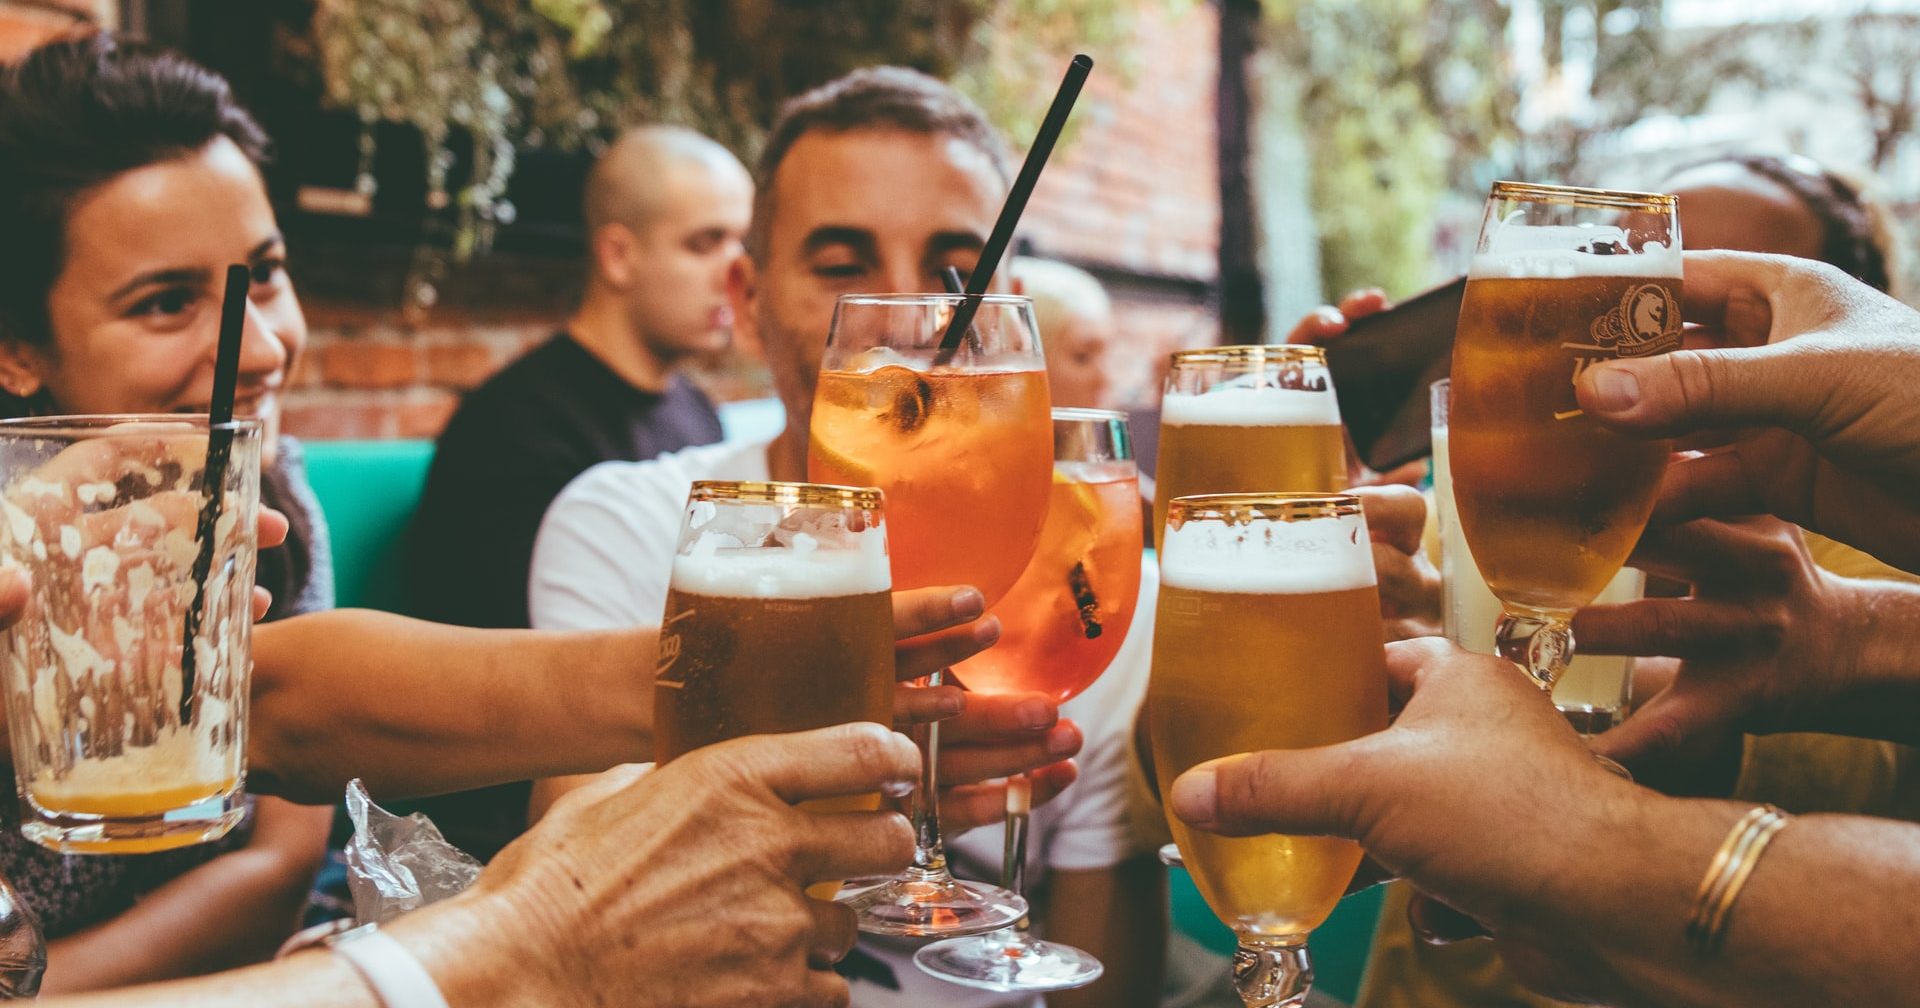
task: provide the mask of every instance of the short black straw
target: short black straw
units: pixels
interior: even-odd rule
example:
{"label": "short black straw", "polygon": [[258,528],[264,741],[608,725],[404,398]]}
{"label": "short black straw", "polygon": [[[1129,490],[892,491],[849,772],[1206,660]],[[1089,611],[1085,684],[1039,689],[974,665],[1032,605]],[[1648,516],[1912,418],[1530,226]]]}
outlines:
{"label": "short black straw", "polygon": [[1090,57],[1080,53],[1073,58],[995,224],[984,245],[964,291],[968,296],[955,312],[943,337],[936,360],[944,363],[956,352],[981,303],[979,298],[989,287],[993,274],[1010,243],[1028,200],[1093,65]]}
{"label": "short black straw", "polygon": [[195,641],[199,635],[216,540],[215,532],[222,509],[225,475],[229,464],[233,433],[231,426],[237,381],[238,360],[243,334],[251,273],[249,266],[234,264],[227,269],[212,393],[209,408],[209,432],[202,483],[203,500],[196,530],[198,550],[192,573],[195,589],[192,606],[185,616],[183,639],[180,722],[184,728],[191,720],[195,691],[196,664]]}
{"label": "short black straw", "polygon": [[965,292],[965,285],[957,266],[948,265],[942,268],[942,278],[946,292],[950,294],[961,294]]}

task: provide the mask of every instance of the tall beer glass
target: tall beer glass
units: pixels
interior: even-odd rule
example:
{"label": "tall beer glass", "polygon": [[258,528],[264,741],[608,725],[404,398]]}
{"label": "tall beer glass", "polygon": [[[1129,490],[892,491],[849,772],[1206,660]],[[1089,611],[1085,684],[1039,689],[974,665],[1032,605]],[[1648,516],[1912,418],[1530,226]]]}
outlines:
{"label": "tall beer glass", "polygon": [[[1039,547],[1019,581],[993,611],[1004,627],[997,646],[955,668],[969,690],[981,693],[1045,692],[1059,703],[1078,695],[1106,670],[1129,633],[1139,593],[1143,547],[1137,474],[1124,412],[1056,407],[1052,412],[1055,462],[1053,491]],[[1051,991],[1086,986],[1104,972],[1099,960],[1082,950],[1030,937],[1024,921],[1012,929],[930,944],[915,954],[915,962],[928,973],[952,982],[995,991]],[[1012,892],[1023,892],[1031,791],[1026,774],[1010,777],[1003,883]]]}
{"label": "tall beer glass", "polygon": [[1335,393],[1321,347],[1290,345],[1243,345],[1174,352],[1163,395],[1155,497],[1155,536],[1165,526],[1168,501],[1181,495],[1245,492],[1331,493],[1348,485],[1345,444]]}
{"label": "tall beer glass", "polygon": [[65,853],[144,854],[219,839],[243,819],[257,515],[262,429],[257,419],[224,425],[229,439],[217,520],[206,528],[209,427],[204,417],[152,415],[36,418],[0,422],[0,558],[32,575],[26,614],[5,636],[6,697],[23,836]]}
{"label": "tall beer glass", "polygon": [[[836,306],[812,412],[809,449],[810,479],[879,486],[887,496],[893,581],[898,588],[973,584],[992,606],[1012,588],[1033,554],[1046,513],[1052,481],[1052,442],[1044,359],[1028,298],[976,296],[978,310],[956,348],[941,349],[948,324],[969,296],[938,294],[842,295]],[[849,897],[864,930],[895,935],[942,936],[983,933],[1012,924],[1026,914],[1025,901],[1001,888],[955,880],[948,869],[937,823],[938,724],[925,729],[926,757],[915,812],[917,858],[904,876]]]}
{"label": "tall beer glass", "polygon": [[[1438,564],[1442,578],[1444,635],[1466,650],[1496,655],[1495,630],[1502,606],[1485,584],[1461,534],[1451,480],[1449,412],[1450,380],[1442,378],[1431,384],[1432,477],[1440,547]],[[1579,732],[1592,736],[1611,729],[1626,713],[1631,694],[1632,656],[1576,655],[1552,686],[1553,703]],[[1595,600],[1596,604],[1635,601],[1643,596],[1645,581],[1644,572],[1624,566]]]}
{"label": "tall beer glass", "polygon": [[1499,182],[1492,189],[1464,296],[1452,363],[1451,464],[1461,528],[1479,570],[1504,607],[1496,632],[1498,651],[1526,669],[1543,688],[1550,688],[1572,655],[1571,613],[1592,601],[1618,572],[1647,523],[1671,446],[1607,431],[1584,415],[1575,401],[1575,381],[1594,362],[1667,353],[1681,343],[1681,246],[1673,196]]}
{"label": "tall beer glass", "polygon": [[[1256,750],[1313,747],[1347,741],[1386,727],[1388,703],[1377,589],[1369,539],[1358,498],[1343,495],[1244,494],[1177,498],[1170,502],[1160,553],[1161,573],[1148,708],[1157,778],[1165,784],[1203,761]],[[1312,977],[1305,939],[1333,910],[1363,855],[1357,844],[1339,838],[1272,835],[1230,839],[1190,828],[1169,810],[1168,821],[1185,864],[1212,910],[1240,939],[1234,970],[1236,985],[1247,1006],[1303,1004]]]}
{"label": "tall beer glass", "polygon": [[[701,746],[743,735],[799,731],[858,721],[891,724],[894,676],[894,638],[885,524],[879,490],[802,483],[700,481],[693,485],[682,525],[663,617],[655,681],[656,754],[663,763]],[[805,803],[818,811],[868,810],[878,806],[878,794]],[[813,895],[831,899],[838,883],[824,883]]]}

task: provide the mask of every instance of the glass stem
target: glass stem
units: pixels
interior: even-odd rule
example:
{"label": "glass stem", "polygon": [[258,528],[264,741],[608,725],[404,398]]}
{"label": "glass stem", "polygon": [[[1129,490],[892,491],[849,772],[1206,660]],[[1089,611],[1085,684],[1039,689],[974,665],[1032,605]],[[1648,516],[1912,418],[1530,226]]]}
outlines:
{"label": "glass stem", "polygon": [[[921,743],[923,755],[921,780],[913,806],[916,844],[914,868],[927,875],[942,875],[948,872],[939,825],[937,769],[941,725],[936,721],[917,727],[915,740]],[[943,685],[944,670],[929,675],[924,682],[930,686]]]}
{"label": "glass stem", "polygon": [[[1002,887],[1017,895],[1024,896],[1027,867],[1027,842],[1030,817],[1032,789],[1031,778],[1024,772],[1007,777],[1005,840],[1003,859]],[[1023,938],[1030,928],[1030,912],[1012,926]]]}
{"label": "glass stem", "polygon": [[1304,1004],[1314,978],[1305,935],[1264,936],[1241,933],[1232,968],[1235,987],[1247,1008],[1290,1008]]}
{"label": "glass stem", "polygon": [[1550,691],[1572,657],[1575,644],[1570,623],[1566,614],[1515,613],[1504,610],[1495,629],[1496,647],[1500,656],[1520,665],[1543,691]]}

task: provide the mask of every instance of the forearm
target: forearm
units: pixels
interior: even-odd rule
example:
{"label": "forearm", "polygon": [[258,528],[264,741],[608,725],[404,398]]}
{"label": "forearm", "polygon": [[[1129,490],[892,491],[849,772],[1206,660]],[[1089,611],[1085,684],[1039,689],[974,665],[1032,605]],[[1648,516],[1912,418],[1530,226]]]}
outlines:
{"label": "forearm", "polygon": [[1045,937],[1093,953],[1106,967],[1101,979],[1088,987],[1046,995],[1047,1008],[1152,1008],[1160,1002],[1168,925],[1166,906],[1165,869],[1152,857],[1140,857],[1106,870],[1090,872],[1056,872],[1050,881],[1045,910]]}
{"label": "forearm", "polygon": [[[555,1008],[573,1003],[551,982],[542,980],[536,963],[518,962],[495,947],[495,939],[516,924],[515,915],[480,901],[465,897],[406,915],[384,928],[424,966],[450,1004],[466,1008],[538,1004]],[[40,1002],[48,1008],[381,1008],[381,1002],[355,969],[338,956],[322,951],[310,951],[279,961],[212,976],[142,986],[98,994],[56,998]]]}
{"label": "forearm", "polygon": [[[1735,803],[1646,797],[1614,826],[1568,848],[1562,870],[1542,879],[1530,895],[1538,906],[1555,908],[1526,926],[1558,931],[1561,946],[1573,935],[1610,968],[1641,1003],[1677,1006],[1877,1005],[1887,1008],[1920,1004],[1910,937],[1920,931],[1920,827],[1857,817],[1809,816],[1793,820],[1768,846],[1737,902],[1720,953],[1703,958],[1688,946],[1684,933],[1699,885],[1723,840],[1749,806]],[[1552,946],[1553,934],[1519,935]]]}
{"label": "forearm", "polygon": [[595,771],[648,757],[651,733],[651,687],[656,635],[651,628],[582,633],[456,628],[365,610],[338,610],[263,625],[256,629],[250,784],[258,790],[316,802],[335,801],[349,778],[362,777],[376,797],[387,800],[462,790],[516,780]]}
{"label": "forearm", "polygon": [[1807,711],[1812,721],[1806,729],[1920,745],[1920,722],[1909,714],[1920,707],[1920,584],[1835,578],[1845,614],[1835,630],[1843,651],[1855,656],[1839,695],[1794,705]]}
{"label": "forearm", "polygon": [[332,809],[297,806],[271,798],[260,798],[255,809],[252,835],[245,847],[216,858],[167,882],[112,919],[52,942],[43,990],[48,994],[101,989],[202,974],[267,959],[294,929],[318,867],[323,863]]}

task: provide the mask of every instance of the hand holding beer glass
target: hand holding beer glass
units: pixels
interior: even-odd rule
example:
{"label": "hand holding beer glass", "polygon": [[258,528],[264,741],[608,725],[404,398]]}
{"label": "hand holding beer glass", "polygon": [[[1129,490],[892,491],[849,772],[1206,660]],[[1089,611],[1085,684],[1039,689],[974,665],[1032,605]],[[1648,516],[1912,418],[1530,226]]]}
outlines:
{"label": "hand holding beer glass", "polygon": [[[993,611],[1004,627],[995,647],[958,665],[955,670],[971,692],[990,694],[1042,692],[1061,703],[1081,693],[1104,672],[1127,637],[1139,596],[1142,552],[1138,481],[1124,412],[1056,407],[1052,412],[1055,462],[1053,489],[1039,546],[1019,581]],[[995,991],[1050,991],[1086,986],[1101,977],[1103,964],[1083,950],[1031,938],[1024,921],[1014,928],[932,944],[916,952],[915,961],[927,973],[952,982]],[[1023,773],[1010,778],[1002,884],[1016,895],[1024,891],[1031,786]]]}
{"label": "hand holding beer glass", "polygon": [[[992,295],[885,294],[841,296],[836,306],[812,410],[808,470],[814,480],[876,486],[886,492],[893,580],[897,589],[972,584],[991,606],[1005,596],[1025,569],[1039,539],[1052,485],[1052,444],[1044,359],[1028,298]],[[917,856],[905,875],[850,896],[865,931],[916,936],[952,936],[998,930],[1025,916],[1026,902],[1006,890],[952,878],[938,832],[936,797],[938,724],[925,727],[927,756],[915,808]],[[957,311],[972,300],[978,307],[956,348],[942,349],[942,340]]]}
{"label": "hand holding beer glass", "polygon": [[[1178,498],[1170,502],[1160,552],[1161,574],[1148,708],[1157,779],[1169,782],[1201,762],[1257,750],[1317,747],[1350,740],[1387,727],[1388,693],[1371,545],[1358,498],[1346,495],[1232,494]],[[1272,835],[1228,838],[1193,829],[1168,810],[1168,820],[1185,865],[1211,909],[1240,939],[1234,965],[1235,985],[1249,1007],[1302,1004],[1313,979],[1305,941],[1336,906],[1362,857],[1358,844],[1334,838]]]}
{"label": "hand holding beer glass", "polygon": [[[802,483],[700,481],[693,484],[681,530],[662,621],[655,684],[656,753],[663,764],[693,749],[742,735],[799,731],[859,721],[891,724],[894,680],[894,636],[885,522],[879,490]],[[806,803],[814,811],[867,811],[878,807],[878,794]],[[838,883],[824,883],[810,894],[828,900],[838,890]]]}
{"label": "hand holding beer glass", "polygon": [[1495,633],[1499,654],[1523,666],[1543,689],[1549,689],[1573,656],[1572,613],[1595,599],[1619,571],[1647,523],[1670,450],[1669,442],[1641,440],[1605,429],[1584,415],[1575,400],[1574,385],[1583,369],[1598,361],[1663,354],[1680,346],[1681,245],[1673,196],[1499,182],[1492,189],[1467,283],[1453,353],[1450,427],[1452,478],[1462,531],[1477,567],[1504,608]]}
{"label": "hand holding beer glass", "polygon": [[[243,818],[261,428],[255,419],[225,424],[231,444],[220,485],[221,506],[210,544],[198,541],[209,437],[207,419],[169,415],[64,417],[0,421],[0,553],[30,574],[31,590],[24,618],[6,633],[7,709],[24,836],[67,853],[146,853],[219,839]],[[204,544],[211,553],[203,584],[196,575]],[[188,647],[193,648],[192,675],[185,674]]]}

